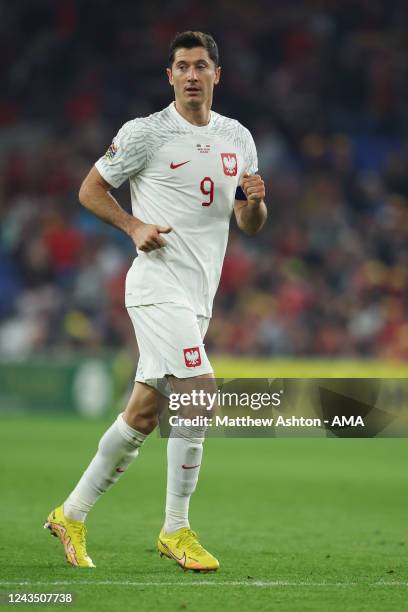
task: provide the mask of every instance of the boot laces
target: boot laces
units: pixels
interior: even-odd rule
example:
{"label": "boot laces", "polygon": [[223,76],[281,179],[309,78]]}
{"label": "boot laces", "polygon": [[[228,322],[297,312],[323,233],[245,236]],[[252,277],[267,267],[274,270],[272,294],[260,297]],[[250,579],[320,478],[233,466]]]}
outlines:
{"label": "boot laces", "polygon": [[192,529],[188,529],[183,533],[181,534],[179,538],[177,543],[178,547],[182,547],[183,543],[185,547],[188,547],[189,551],[195,554],[200,554],[203,552],[205,552],[204,549],[197,539],[197,535]]}

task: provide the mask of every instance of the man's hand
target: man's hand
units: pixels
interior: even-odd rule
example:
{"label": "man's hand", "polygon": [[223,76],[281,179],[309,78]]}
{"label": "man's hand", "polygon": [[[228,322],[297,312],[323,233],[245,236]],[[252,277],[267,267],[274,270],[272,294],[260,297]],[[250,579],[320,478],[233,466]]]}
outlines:
{"label": "man's hand", "polygon": [[165,226],[165,227],[157,225],[143,223],[139,221],[138,223],[134,223],[128,232],[138,249],[147,253],[166,246],[167,242],[159,234],[166,234],[172,231],[172,228]]}
{"label": "man's hand", "polygon": [[265,189],[264,182],[260,175],[251,175],[247,173],[243,174],[242,189],[246,196],[249,205],[258,205],[264,200],[265,196]]}
{"label": "man's hand", "polygon": [[126,233],[133,241],[138,249],[145,252],[149,252],[163,247],[168,243],[159,236],[163,233],[168,233],[173,230],[169,227],[165,227],[157,225],[146,224],[124,210],[111,193],[112,186],[102,177],[96,167],[94,166],[82,183],[79,195],[80,202],[91,212],[99,218]]}
{"label": "man's hand", "polygon": [[249,235],[254,235],[261,230],[267,219],[267,209],[264,201],[265,195],[265,187],[262,178],[258,175],[252,175],[245,173],[242,180],[241,187],[247,199],[248,200],[235,200],[234,206],[234,210],[238,226],[240,229]]}

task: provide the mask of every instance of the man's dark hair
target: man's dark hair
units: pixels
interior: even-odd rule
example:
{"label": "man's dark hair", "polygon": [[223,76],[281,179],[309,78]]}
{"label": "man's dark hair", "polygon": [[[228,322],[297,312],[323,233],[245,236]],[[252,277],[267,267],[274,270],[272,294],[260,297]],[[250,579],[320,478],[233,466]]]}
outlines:
{"label": "man's dark hair", "polygon": [[217,67],[219,64],[219,56],[218,47],[213,37],[209,34],[198,31],[186,31],[177,34],[171,43],[169,51],[169,67],[171,67],[174,61],[175,52],[181,48],[191,49],[197,47],[202,47],[206,49],[210,58]]}

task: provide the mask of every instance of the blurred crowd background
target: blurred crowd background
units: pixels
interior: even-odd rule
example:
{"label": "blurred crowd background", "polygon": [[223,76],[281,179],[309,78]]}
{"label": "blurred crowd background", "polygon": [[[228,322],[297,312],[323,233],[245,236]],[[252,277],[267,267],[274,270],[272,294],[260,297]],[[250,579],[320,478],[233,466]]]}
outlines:
{"label": "blurred crowd background", "polygon": [[[266,180],[269,222],[257,238],[247,238],[232,225],[229,247],[206,345],[212,354],[408,358],[408,6],[406,0],[248,1],[244,0],[142,2],[95,0],[20,0],[2,7],[0,26],[2,88],[0,106],[0,355],[19,356],[44,352],[100,351],[134,346],[134,333],[123,304],[125,275],[135,253],[130,239],[94,218],[78,204],[79,185],[94,161],[104,153],[118,129],[128,119],[160,110],[173,99],[165,74],[169,41],[178,30],[197,29],[211,32],[219,43],[223,74],[214,98],[214,110],[238,119],[252,131],[258,148],[260,171]],[[129,190],[125,185],[115,195],[129,211]]]}

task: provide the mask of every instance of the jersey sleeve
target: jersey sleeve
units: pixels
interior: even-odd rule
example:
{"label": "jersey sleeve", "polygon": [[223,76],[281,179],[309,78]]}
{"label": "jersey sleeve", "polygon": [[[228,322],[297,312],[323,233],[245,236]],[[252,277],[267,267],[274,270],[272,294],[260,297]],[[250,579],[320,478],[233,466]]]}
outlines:
{"label": "jersey sleeve", "polygon": [[249,130],[245,129],[244,147],[244,164],[243,173],[255,174],[258,170],[258,160],[256,148],[253,138]]}
{"label": "jersey sleeve", "polygon": [[138,121],[130,121],[123,125],[106,152],[95,164],[102,177],[111,185],[116,188],[120,186],[125,180],[141,171],[145,165],[147,153],[146,148],[146,142],[142,122]]}
{"label": "jersey sleeve", "polygon": [[[250,131],[244,128],[242,143],[243,159],[243,166],[241,174],[239,183],[241,183],[242,177],[244,173],[255,174],[258,170],[258,161],[256,147]],[[245,194],[240,185],[238,185],[235,195],[235,200],[245,201],[247,198]]]}

